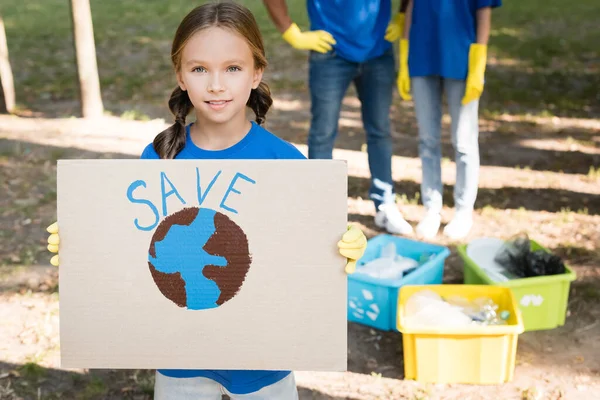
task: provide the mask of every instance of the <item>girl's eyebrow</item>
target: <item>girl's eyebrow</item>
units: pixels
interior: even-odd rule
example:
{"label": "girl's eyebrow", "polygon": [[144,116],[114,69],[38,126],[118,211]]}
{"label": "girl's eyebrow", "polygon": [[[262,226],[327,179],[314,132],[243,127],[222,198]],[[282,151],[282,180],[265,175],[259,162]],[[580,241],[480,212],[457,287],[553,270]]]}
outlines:
{"label": "girl's eyebrow", "polygon": [[185,63],[185,65],[200,64],[204,64],[204,62],[199,60],[193,59],[189,60]]}
{"label": "girl's eyebrow", "polygon": [[239,59],[233,59],[225,62],[224,64],[245,64],[245,62],[243,60]]}
{"label": "girl's eyebrow", "polygon": [[[239,64],[246,64],[246,62],[240,59],[230,59],[232,60],[227,60],[223,62],[224,65]],[[185,65],[201,64],[202,65],[207,64],[211,64],[204,61],[199,60],[195,59],[191,59],[186,62]]]}

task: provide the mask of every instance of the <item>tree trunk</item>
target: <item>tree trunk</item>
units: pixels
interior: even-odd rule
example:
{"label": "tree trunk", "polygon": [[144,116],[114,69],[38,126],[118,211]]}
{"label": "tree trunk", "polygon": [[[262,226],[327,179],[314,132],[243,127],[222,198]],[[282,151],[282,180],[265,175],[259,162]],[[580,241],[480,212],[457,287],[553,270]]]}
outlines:
{"label": "tree trunk", "polygon": [[0,92],[0,112],[13,112],[15,107],[15,92],[12,72],[9,59],[7,42],[3,19],[0,14],[0,84],[2,88]]}
{"label": "tree trunk", "polygon": [[84,118],[99,117],[103,115],[103,105],[101,96],[94,38],[91,12],[89,0],[71,0],[72,19],[73,23],[74,38],[81,95],[82,113]]}

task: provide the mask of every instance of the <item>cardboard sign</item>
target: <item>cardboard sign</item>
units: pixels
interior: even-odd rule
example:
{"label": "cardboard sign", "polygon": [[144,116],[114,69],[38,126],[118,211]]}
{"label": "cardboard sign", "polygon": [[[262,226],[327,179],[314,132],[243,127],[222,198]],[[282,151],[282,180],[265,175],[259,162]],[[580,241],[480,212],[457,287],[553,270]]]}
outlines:
{"label": "cardboard sign", "polygon": [[304,160],[70,160],[58,162],[58,217],[60,232],[60,322],[61,362],[63,367],[106,368],[340,370],[346,370],[347,340],[345,259],[338,254],[337,244],[347,227],[347,169],[343,161]]}

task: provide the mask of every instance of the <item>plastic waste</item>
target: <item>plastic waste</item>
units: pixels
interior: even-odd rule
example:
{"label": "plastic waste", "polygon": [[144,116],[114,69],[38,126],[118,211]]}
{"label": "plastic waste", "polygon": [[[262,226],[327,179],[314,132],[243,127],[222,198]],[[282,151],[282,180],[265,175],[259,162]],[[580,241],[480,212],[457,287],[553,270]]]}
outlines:
{"label": "plastic waste", "polygon": [[478,298],[471,300],[461,296],[449,296],[445,298],[430,290],[422,290],[411,296],[407,301],[404,309],[406,317],[406,325],[415,325],[431,327],[463,327],[471,325],[505,325],[511,313],[506,310],[500,310],[499,307],[492,299],[485,297]]}
{"label": "plastic waste", "polygon": [[438,295],[431,291],[425,290],[416,293],[408,299],[405,305],[406,321],[406,325],[415,325],[431,327],[456,327],[467,326],[471,324],[471,319],[465,314],[461,312],[460,308],[446,302]]}
{"label": "plastic waste", "polygon": [[396,253],[396,248],[395,243],[391,242],[382,247],[379,258],[374,259],[359,267],[356,271],[357,274],[364,274],[378,279],[395,280],[401,279],[404,274],[409,272],[414,269],[419,265],[418,261],[411,258],[401,256]]}
{"label": "plastic waste", "polygon": [[522,235],[510,241],[507,241],[498,251],[495,256],[494,260],[512,274],[521,278],[562,274],[566,272],[565,266],[560,257],[553,255],[542,250],[530,251],[530,241],[527,235]]}

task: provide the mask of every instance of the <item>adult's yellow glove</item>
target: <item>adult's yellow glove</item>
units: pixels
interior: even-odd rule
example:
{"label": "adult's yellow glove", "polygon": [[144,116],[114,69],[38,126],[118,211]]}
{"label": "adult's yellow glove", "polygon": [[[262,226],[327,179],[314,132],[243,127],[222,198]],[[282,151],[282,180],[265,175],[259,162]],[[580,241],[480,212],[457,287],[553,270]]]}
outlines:
{"label": "adult's yellow glove", "polygon": [[470,45],[469,56],[468,74],[466,82],[465,94],[462,100],[463,105],[467,104],[472,101],[479,99],[483,91],[484,85],[484,79],[487,57],[487,45],[474,43]]}
{"label": "adult's yellow glove", "polygon": [[412,99],[412,96],[410,94],[410,80],[408,63],[409,43],[407,39],[401,39],[400,42],[399,72],[398,76],[397,81],[398,90],[402,99],[407,101]]}
{"label": "adult's yellow glove", "polygon": [[313,50],[322,53],[326,53],[332,50],[332,46],[337,43],[331,34],[323,30],[302,32],[296,24],[293,23],[282,35],[283,39],[289,43],[293,48],[304,50]]}
{"label": "adult's yellow glove", "polygon": [[[58,233],[58,225],[56,221],[47,228],[47,232],[50,233],[48,240],[48,250],[53,253],[58,253],[60,240]],[[59,265],[59,255],[55,254],[50,261],[51,264],[58,267]]]}
{"label": "adult's yellow glove", "polygon": [[357,260],[363,256],[367,245],[367,240],[364,234],[360,228],[350,225],[349,225],[347,230],[342,237],[338,244],[339,253],[348,259],[346,264],[345,271],[347,274],[351,274],[355,272]]}
{"label": "adult's yellow glove", "polygon": [[385,40],[392,42],[400,38],[404,31],[405,21],[405,13],[397,13],[393,19],[389,23],[385,33]]}

